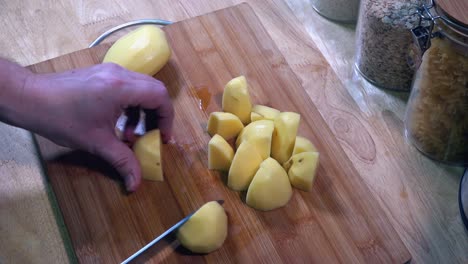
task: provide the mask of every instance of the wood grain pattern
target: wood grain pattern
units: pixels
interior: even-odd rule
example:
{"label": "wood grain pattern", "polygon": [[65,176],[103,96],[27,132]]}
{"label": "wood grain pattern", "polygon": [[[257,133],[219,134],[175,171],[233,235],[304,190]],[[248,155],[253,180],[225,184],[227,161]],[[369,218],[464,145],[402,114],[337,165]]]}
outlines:
{"label": "wood grain pattern", "polygon": [[[362,81],[351,73],[353,66],[355,27],[327,21],[313,10],[309,0],[248,0],[255,12],[305,89],[374,196],[379,202],[412,255],[412,263],[468,263],[468,237],[460,218],[457,200],[458,183],[464,169],[439,164],[423,156],[406,142],[402,124],[408,93],[395,93],[379,89]],[[156,1],[136,0],[130,4],[123,0],[113,0],[118,4],[108,10],[100,9],[101,15],[92,15],[92,10],[88,10],[89,17],[107,17],[92,23],[81,24],[78,15],[84,13],[73,0],[40,1],[30,0],[14,1],[0,0],[0,20],[4,22],[0,30],[3,37],[0,41],[0,56],[9,58],[23,65],[28,65],[84,48],[100,34],[111,27],[137,18],[159,18],[178,21],[239,3],[243,0],[160,0]],[[0,189],[0,263],[68,263],[65,249],[69,244],[62,240],[55,221],[60,222],[60,217],[54,216],[52,208],[57,206],[53,199],[47,199],[49,187],[38,164],[35,147],[28,132],[5,125],[0,125],[0,174],[3,180]],[[332,68],[320,67],[325,58]],[[91,5],[100,6],[96,0],[85,0]],[[321,76],[322,83],[318,86],[316,76]],[[344,84],[334,87],[335,82]],[[125,10],[115,8],[124,6]]]}
{"label": "wood grain pattern", "polygon": [[[121,261],[184,216],[210,200],[224,199],[230,222],[229,236],[223,248],[209,255],[188,255],[174,244],[153,256],[151,260],[169,262],[179,261],[234,262],[262,262],[271,263],[296,261],[329,262],[404,263],[410,259],[410,255],[375,199],[370,196],[367,188],[314,105],[309,99],[298,80],[250,7],[245,4],[174,24],[165,28],[174,52],[171,61],[156,77],[166,83],[174,102],[176,111],[175,128],[175,143],[164,146],[163,164],[165,169],[166,181],[162,183],[146,182],[136,194],[124,195],[115,173],[96,158],[83,153],[69,152],[39,137],[40,148],[47,165],[47,171],[57,196],[79,260],[83,262],[100,262],[104,263]],[[321,152],[321,162],[314,190],[310,193],[295,191],[291,202],[282,209],[264,213],[252,209],[241,202],[241,194],[227,189],[219,174],[206,169],[208,135],[204,132],[209,112],[219,110],[222,88],[228,80],[241,74],[246,75],[251,85],[251,95],[255,102],[270,105],[284,111],[298,111],[302,117],[300,133],[314,141]],[[60,71],[99,63],[109,45],[103,45],[94,49],[77,52],[32,66],[34,72]],[[200,108],[200,99],[196,92],[206,88],[212,96],[206,109]],[[319,67],[328,68],[325,63]]]}
{"label": "wood grain pattern", "polygon": [[[50,202],[50,188],[44,189],[44,179],[40,177],[32,177],[40,164],[35,151],[31,151],[30,145],[24,143],[33,139],[30,132],[0,123],[0,143],[1,147],[0,156],[0,176],[1,180],[0,191],[0,263],[44,263],[54,261],[58,263],[67,263],[68,259],[65,249],[65,244],[57,227],[57,220]],[[42,245],[47,242],[47,246]]]}
{"label": "wood grain pattern", "polygon": [[[380,89],[368,83],[353,71],[355,47],[354,39],[355,31],[354,26],[345,26],[331,22],[318,15],[307,1],[288,1],[288,5],[305,28],[305,30],[298,26],[293,27],[298,35],[306,30],[344,85],[334,89],[326,85],[334,80],[329,80],[333,75],[323,71],[322,76],[327,76],[323,83],[328,89],[317,89],[316,80],[309,74],[317,69],[314,64],[317,60],[312,54],[315,50],[303,44],[297,50],[297,56],[286,56],[289,63],[303,83],[304,87],[331,128],[356,168],[363,177],[374,195],[380,198],[379,203],[389,216],[392,223],[412,255],[412,263],[468,263],[468,237],[459,215],[457,199],[458,184],[464,168],[443,165],[429,159],[420,153],[406,141],[403,121],[408,93],[397,93]],[[295,57],[303,59],[301,64],[292,63]],[[285,46],[294,45],[283,42]],[[452,228],[446,228],[449,222]]]}

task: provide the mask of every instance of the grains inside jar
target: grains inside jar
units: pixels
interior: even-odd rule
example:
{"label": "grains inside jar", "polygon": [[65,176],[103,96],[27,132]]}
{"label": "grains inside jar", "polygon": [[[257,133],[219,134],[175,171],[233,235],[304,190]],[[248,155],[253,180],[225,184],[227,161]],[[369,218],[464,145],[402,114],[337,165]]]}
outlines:
{"label": "grains inside jar", "polygon": [[358,69],[365,78],[374,84],[379,87],[396,90],[410,91],[414,70],[409,66],[410,52],[412,45],[412,40],[411,29],[418,25],[419,16],[415,14],[417,7],[424,1],[420,0],[362,0],[358,30],[356,65]]}
{"label": "grains inside jar", "polygon": [[468,164],[468,50],[462,53],[454,48],[450,42],[443,39],[434,38],[431,47],[424,55],[422,62],[415,79],[414,86],[415,90],[411,96],[408,110],[406,124],[409,135],[416,147],[430,156],[438,160],[459,164]]}

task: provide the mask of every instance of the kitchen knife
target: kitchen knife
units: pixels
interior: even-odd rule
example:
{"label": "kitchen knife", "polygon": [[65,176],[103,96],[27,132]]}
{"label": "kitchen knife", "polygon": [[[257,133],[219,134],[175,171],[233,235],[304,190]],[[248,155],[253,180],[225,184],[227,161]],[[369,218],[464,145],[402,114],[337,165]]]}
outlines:
{"label": "kitchen knife", "polygon": [[[122,264],[126,264],[133,260],[150,247],[160,241],[166,236],[175,230],[180,227],[190,219],[191,217],[196,211],[194,211],[183,219],[167,230],[159,236],[149,243],[135,253],[131,256],[122,262],[120,263]],[[222,200],[217,200],[218,203],[222,205],[225,202]]]}

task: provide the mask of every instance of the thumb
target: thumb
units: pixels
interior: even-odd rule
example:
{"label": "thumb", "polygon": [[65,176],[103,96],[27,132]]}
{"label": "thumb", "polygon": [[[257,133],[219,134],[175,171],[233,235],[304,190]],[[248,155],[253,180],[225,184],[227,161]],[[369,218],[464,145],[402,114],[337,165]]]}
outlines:
{"label": "thumb", "polygon": [[125,144],[117,139],[113,139],[102,147],[97,150],[98,154],[113,166],[119,173],[124,180],[125,186],[127,191],[132,192],[136,190],[139,185],[141,181],[141,169],[138,161],[133,153],[129,147]]}

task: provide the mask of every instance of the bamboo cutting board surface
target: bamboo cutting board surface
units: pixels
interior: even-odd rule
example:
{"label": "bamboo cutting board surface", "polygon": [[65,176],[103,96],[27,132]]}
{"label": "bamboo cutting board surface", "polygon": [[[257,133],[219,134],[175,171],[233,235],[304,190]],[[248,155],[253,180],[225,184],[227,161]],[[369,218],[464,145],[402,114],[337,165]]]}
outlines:
{"label": "bamboo cutting board surface", "polygon": [[[165,262],[256,263],[302,262],[325,263],[403,263],[409,261],[411,256],[374,198],[360,177],[308,96],[254,13],[247,4],[237,6],[173,24],[164,28],[173,49],[173,55],[169,63],[156,77],[166,84],[175,105],[175,143],[163,145],[164,182],[144,182],[136,193],[126,195],[115,171],[99,159],[88,154],[62,148],[39,136],[38,143],[50,182],[54,190],[78,259],[81,263],[116,263],[122,261],[182,218],[208,201],[222,199],[229,218],[229,235],[222,248],[208,255],[191,254],[179,246],[173,236],[150,249],[139,261]],[[268,212],[256,211],[241,201],[244,194],[232,191],[225,185],[223,176],[207,169],[207,144],[210,138],[206,132],[208,113],[221,110],[221,97],[224,84],[232,78],[242,74],[246,76],[250,84],[250,93],[254,103],[269,105],[284,111],[295,111],[301,114],[300,134],[311,139],[320,151],[320,165],[313,191],[309,193],[295,190],[291,201],[283,208]],[[30,67],[34,72],[52,72],[93,65],[101,61],[110,44],[104,44],[95,48],[80,51],[37,64]],[[331,67],[326,63],[317,67]]]}

